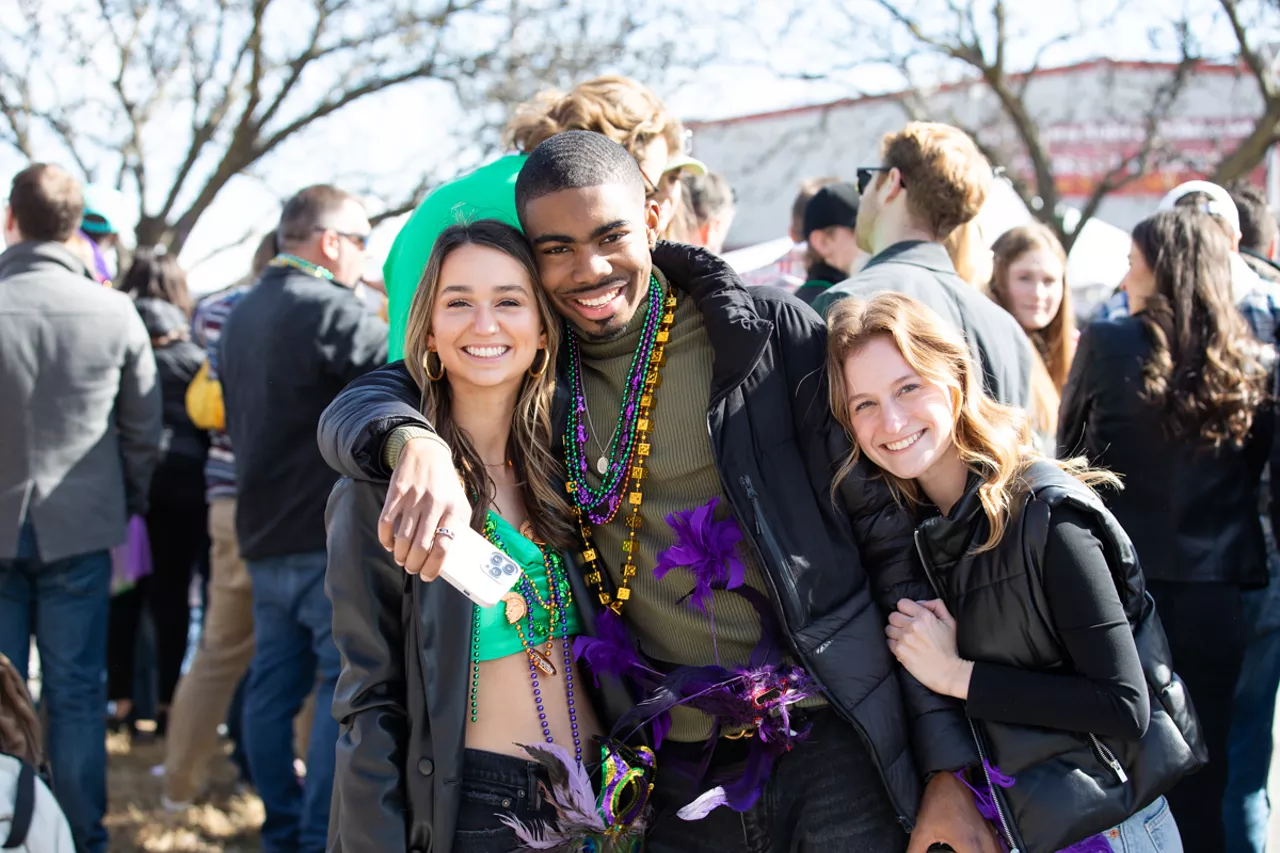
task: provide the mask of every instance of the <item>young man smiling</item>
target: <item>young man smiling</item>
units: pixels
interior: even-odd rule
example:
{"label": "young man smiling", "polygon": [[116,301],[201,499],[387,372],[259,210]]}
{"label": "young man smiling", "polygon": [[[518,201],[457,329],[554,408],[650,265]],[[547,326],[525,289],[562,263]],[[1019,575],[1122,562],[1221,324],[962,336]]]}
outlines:
{"label": "young man smiling", "polygon": [[[779,622],[781,651],[819,682],[819,696],[793,713],[812,727],[810,735],[777,761],[759,799],[741,816],[724,807],[697,821],[682,821],[673,812],[704,788],[673,782],[669,770],[709,759],[711,780],[740,776],[747,747],[698,711],[678,707],[659,757],[659,818],[646,843],[650,851],[773,850],[902,851],[912,826],[911,853],[943,841],[962,853],[994,851],[994,839],[951,770],[976,761],[963,714],[894,667],[883,638],[883,619],[872,600],[892,609],[900,597],[929,597],[915,570],[909,522],[868,469],[849,477],[836,505],[830,498],[831,477],[850,444],[828,411],[825,328],[807,307],[772,289],[745,290],[727,265],[702,250],[656,241],[659,217],[633,158],[600,134],[569,131],[535,148],[517,182],[517,211],[538,258],[541,284],[566,322],[569,339],[560,368],[565,401],[554,415],[561,432],[572,414],[587,427],[573,432],[575,499],[600,491],[628,459],[645,469],[614,518],[587,527],[585,582],[596,589],[577,599],[590,616],[607,607],[620,615],[642,652],[659,667],[746,664],[762,634],[762,619],[743,595],[717,585],[706,614],[689,606],[687,574],[656,575],[657,555],[676,543],[667,516],[718,501],[717,519],[741,528],[742,586],[771,605],[769,622]],[[381,541],[410,572],[434,580],[452,543],[437,530],[465,526],[471,513],[447,451],[418,411],[419,392],[403,364],[392,364],[356,381],[335,400],[320,421],[320,446],[330,464],[349,477],[392,479],[380,527]],[[636,423],[622,402],[636,389],[635,354],[656,345],[660,382],[648,382]],[[634,456],[606,431],[638,434]],[[628,708],[600,708],[610,723]]]}

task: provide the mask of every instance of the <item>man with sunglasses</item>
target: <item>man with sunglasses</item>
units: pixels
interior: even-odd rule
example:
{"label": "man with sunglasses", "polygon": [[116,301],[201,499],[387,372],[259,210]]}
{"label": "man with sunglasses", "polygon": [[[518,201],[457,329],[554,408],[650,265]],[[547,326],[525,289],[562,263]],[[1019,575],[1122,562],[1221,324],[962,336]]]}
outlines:
{"label": "man with sunglasses", "polygon": [[815,298],[813,307],[823,314],[835,301],[850,296],[866,297],[881,291],[900,292],[923,302],[963,332],[973,354],[983,368],[986,391],[1001,403],[1025,408],[1029,404],[1032,351],[1031,343],[1012,316],[960,279],[942,241],[956,228],[974,219],[982,208],[992,179],[992,169],[971,138],[956,128],[939,123],[912,122],[899,132],[885,135],[881,145],[881,165],[857,169],[857,186],[860,197],[855,231],[860,248],[873,255],[860,272]]}
{"label": "man with sunglasses", "polygon": [[[319,184],[303,190],[286,203],[276,234],[280,249],[254,287],[245,293],[227,318],[220,341],[220,371],[226,414],[226,430],[234,447],[237,485],[236,534],[252,580],[255,649],[244,708],[244,747],[254,782],[267,810],[262,835],[264,850],[320,853],[325,849],[337,735],[330,705],[341,662],[331,634],[332,607],[324,592],[326,561],[325,505],[336,476],[321,458],[314,437],[321,412],[346,384],[386,361],[388,327],[367,310],[353,290],[365,267],[370,223],[361,202],[338,188]],[[294,772],[292,722],[313,686],[317,695],[305,784],[300,786]]]}

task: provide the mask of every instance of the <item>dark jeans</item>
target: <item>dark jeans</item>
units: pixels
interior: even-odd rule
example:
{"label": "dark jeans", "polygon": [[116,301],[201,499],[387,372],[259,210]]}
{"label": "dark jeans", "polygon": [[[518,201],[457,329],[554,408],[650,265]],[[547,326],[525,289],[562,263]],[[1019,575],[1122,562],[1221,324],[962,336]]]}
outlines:
{"label": "dark jeans", "polygon": [[25,528],[17,560],[0,560],[0,650],[24,676],[28,672],[30,640],[34,632],[41,661],[42,679],[41,703],[48,715],[47,740],[55,794],[70,824],[78,853],[105,853],[108,837],[101,821],[106,811],[105,684],[107,626],[112,562],[106,550],[46,563],[37,556],[33,532]]}
{"label": "dark jeans", "polygon": [[461,802],[452,850],[456,853],[508,853],[520,847],[515,831],[498,821],[499,814],[514,817],[527,826],[539,823],[554,824],[556,811],[540,794],[539,783],[550,785],[546,771],[538,764],[517,758],[479,750],[465,749],[461,787]]}
{"label": "dark jeans", "polygon": [[1264,515],[1264,527],[1268,532],[1268,560],[1272,582],[1265,588],[1244,593],[1245,624],[1249,629],[1249,638],[1235,694],[1229,749],[1229,775],[1223,807],[1227,849],[1235,853],[1263,853],[1266,849],[1271,810],[1268,783],[1274,748],[1273,732],[1280,684],[1280,557],[1271,546],[1270,526]]}
{"label": "dark jeans", "polygon": [[[323,853],[326,847],[338,731],[331,709],[334,688],[341,667],[340,656],[332,637],[332,606],[324,591],[326,553],[314,552],[247,562],[252,581],[255,648],[244,706],[244,748],[256,786],[267,814],[262,829],[263,848],[269,853]],[[294,772],[293,720],[311,689],[316,688],[315,714],[306,760],[307,778],[301,786]]]}
{"label": "dark jeans", "polygon": [[1166,795],[1183,837],[1185,849],[1197,853],[1219,853],[1225,849],[1222,808],[1228,775],[1228,743],[1235,691],[1244,655],[1246,633],[1240,587],[1228,583],[1176,583],[1151,580],[1147,581],[1168,638],[1175,671],[1184,680],[1199,718],[1210,758],[1207,767],[1181,781]]}
{"label": "dark jeans", "polygon": [[[731,850],[746,853],[893,853],[907,849],[908,837],[899,824],[878,771],[855,729],[828,710],[815,713],[810,736],[778,760],[757,804],[742,815],[722,806],[700,821],[685,822],[674,812],[702,791],[688,791],[687,786],[664,771],[664,754],[659,754],[656,796],[660,799],[658,821],[646,840],[647,853],[720,853]],[[731,764],[718,770],[731,772],[738,769]]]}

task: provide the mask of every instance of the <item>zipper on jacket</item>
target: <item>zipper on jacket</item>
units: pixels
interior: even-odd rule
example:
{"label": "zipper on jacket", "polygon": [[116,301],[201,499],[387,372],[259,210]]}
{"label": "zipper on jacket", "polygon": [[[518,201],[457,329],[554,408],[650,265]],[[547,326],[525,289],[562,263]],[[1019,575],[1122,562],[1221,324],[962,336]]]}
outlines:
{"label": "zipper on jacket", "polygon": [[1011,853],[1020,853],[1012,834],[1008,820],[1005,815],[997,790],[993,783],[990,765],[976,726],[973,720],[968,720],[975,745],[978,751],[986,781],[987,786],[999,820],[1000,826]]}
{"label": "zipper on jacket", "polygon": [[[741,475],[740,481],[752,505],[757,535],[763,538],[767,547],[780,566],[785,564],[781,550],[772,531],[765,523],[758,496],[749,475]],[[799,595],[793,579],[789,573],[784,572],[782,578],[793,604],[799,605]]]}
{"label": "zipper on jacket", "polygon": [[[979,735],[975,722],[966,716],[975,745],[977,749],[988,789],[999,820],[1000,827],[1011,853],[1020,853],[1015,841],[993,780],[985,748]],[[941,600],[946,601],[940,580],[924,545],[921,529],[917,527],[914,531],[913,537],[921,562],[934,593]]]}
{"label": "zipper on jacket", "polygon": [[913,532],[913,539],[924,570],[935,595],[939,599],[944,601],[943,588],[924,546],[921,529],[917,527]]}
{"label": "zipper on jacket", "polygon": [[1128,777],[1126,772],[1123,767],[1115,756],[1100,740],[1095,734],[1089,734],[1088,736],[1103,763],[1114,773],[1120,783],[1128,783]]}
{"label": "zipper on jacket", "polygon": [[[786,616],[786,608],[782,607],[778,584],[760,545],[762,538],[775,565],[784,570],[786,562],[776,539],[765,521],[759,502],[759,496],[749,475],[741,475],[739,481],[752,505],[756,536],[747,536],[761,558],[762,574],[769,585],[774,598],[780,604],[776,608],[783,632],[791,644],[791,650],[805,670],[819,687],[837,713],[851,725],[865,744],[887,796],[892,804],[899,822],[908,833],[915,827],[906,816],[875,753],[873,742],[864,728],[853,716],[852,712],[844,709],[834,700],[826,686],[816,673],[809,658],[794,641],[794,635]],[[718,458],[715,464],[722,488],[738,518],[744,516],[734,502],[733,493],[724,479]],[[783,570],[782,574],[793,600],[799,598],[792,578]],[[709,437],[714,438],[709,417],[707,423]]]}

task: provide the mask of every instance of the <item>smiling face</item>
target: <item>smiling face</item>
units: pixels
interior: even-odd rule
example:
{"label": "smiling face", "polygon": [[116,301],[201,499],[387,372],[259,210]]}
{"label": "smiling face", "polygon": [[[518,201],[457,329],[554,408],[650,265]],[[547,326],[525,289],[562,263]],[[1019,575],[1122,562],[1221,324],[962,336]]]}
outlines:
{"label": "smiling face", "polygon": [[940,466],[954,466],[960,460],[954,441],[954,413],[949,393],[945,388],[922,377],[908,364],[891,337],[881,333],[847,356],[844,363],[845,389],[851,426],[857,443],[864,454],[883,470],[902,480],[926,479],[932,470]]}
{"label": "smiling face", "polygon": [[642,189],[619,184],[606,184],[601,186],[562,190],[529,201],[521,215],[525,231],[533,245],[542,284],[555,310],[571,323],[582,337],[591,341],[611,340],[622,334],[648,292],[652,261],[650,253],[658,232],[659,204],[645,200]]}
{"label": "smiling face", "polygon": [[1010,263],[1008,270],[1007,288],[1010,311],[1025,331],[1038,331],[1047,327],[1057,315],[1063,301],[1064,269],[1058,257],[1044,246],[1037,246],[1025,252]]}
{"label": "smiling face", "polygon": [[532,283],[524,266],[505,252],[485,246],[470,244],[455,248],[443,261],[431,317],[431,331],[427,338],[428,349],[437,353],[454,393],[466,386],[488,388],[510,386],[517,390],[546,340]]}

